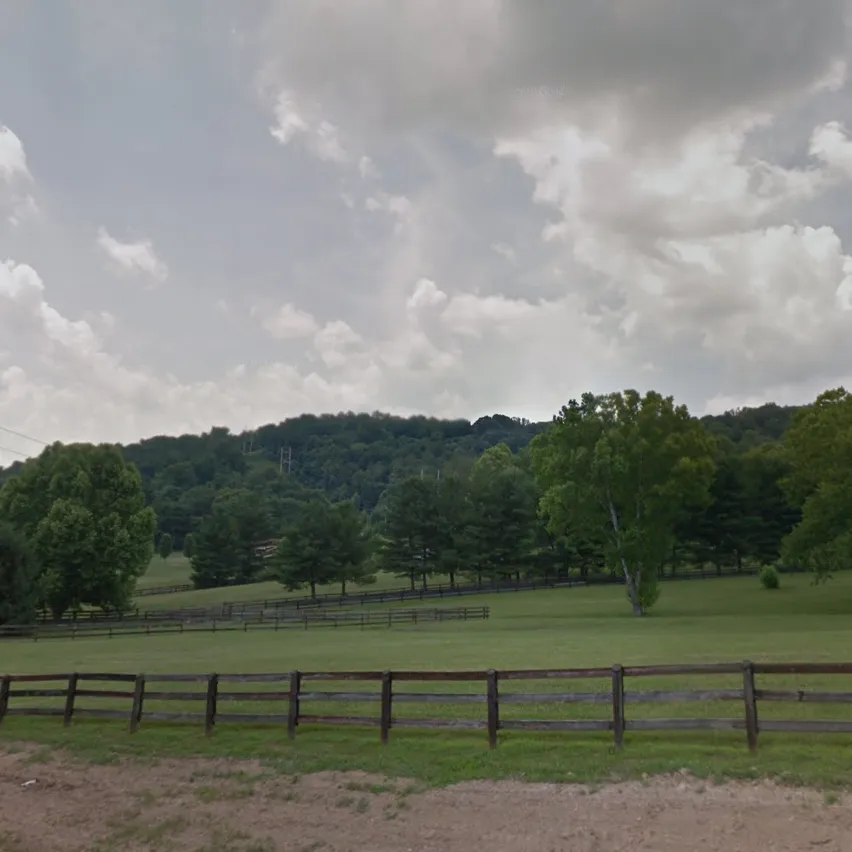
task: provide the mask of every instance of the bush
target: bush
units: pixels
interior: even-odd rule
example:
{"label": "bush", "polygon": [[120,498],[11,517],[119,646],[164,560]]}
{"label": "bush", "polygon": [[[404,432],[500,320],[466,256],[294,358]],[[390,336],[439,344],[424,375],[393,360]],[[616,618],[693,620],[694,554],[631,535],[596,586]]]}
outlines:
{"label": "bush", "polygon": [[760,582],[763,587],[768,590],[775,590],[780,588],[780,576],[776,568],[771,565],[765,565],[761,570],[759,576]]}

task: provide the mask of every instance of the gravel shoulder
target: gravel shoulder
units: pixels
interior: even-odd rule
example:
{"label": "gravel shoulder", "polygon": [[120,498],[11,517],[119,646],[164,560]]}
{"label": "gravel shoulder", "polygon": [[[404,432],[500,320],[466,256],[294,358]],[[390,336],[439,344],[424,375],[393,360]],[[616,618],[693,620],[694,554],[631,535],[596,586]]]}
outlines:
{"label": "gravel shoulder", "polygon": [[468,852],[473,848],[505,852],[698,852],[800,852],[811,849],[823,852],[852,852],[852,813],[849,798],[761,783],[712,785],[684,776],[596,787],[505,782],[473,782],[427,791],[410,782],[377,778],[358,773],[323,773],[295,778],[278,775],[256,762],[189,760],[155,764],[85,765],[57,756],[43,763],[38,754],[24,750],[0,755],[0,852],[140,852],[178,850],[211,852]]}

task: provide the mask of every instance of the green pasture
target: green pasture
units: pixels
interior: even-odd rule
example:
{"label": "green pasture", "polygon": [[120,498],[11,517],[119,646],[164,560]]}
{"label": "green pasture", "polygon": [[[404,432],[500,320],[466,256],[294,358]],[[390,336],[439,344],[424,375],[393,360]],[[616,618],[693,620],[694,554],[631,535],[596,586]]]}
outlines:
{"label": "green pasture", "polygon": [[[315,627],[293,630],[9,642],[0,646],[1,668],[13,674],[99,670],[134,673],[322,671],[351,670],[560,668],[726,661],[852,661],[852,575],[813,587],[806,576],[784,576],[781,590],[763,591],[755,577],[667,582],[652,617],[633,619],[622,588],[611,586],[477,596],[464,602],[491,607],[491,620],[370,629]],[[123,723],[77,721],[66,731],[59,720],[9,717],[0,728],[0,743],[24,740],[65,747],[100,761],[124,756],[222,755],[259,757],[288,774],[325,769],[361,769],[440,784],[474,777],[596,781],[684,769],[709,778],[774,776],[788,782],[846,786],[852,776],[852,737],[762,733],[758,755],[749,755],[743,732],[627,733],[622,753],[614,753],[610,734],[505,732],[496,751],[488,751],[486,732],[421,732],[393,729],[389,747],[379,746],[377,729],[301,728],[292,744],[281,726],[220,726],[209,740],[198,725],[145,724],[131,737]],[[737,676],[627,679],[627,718],[743,717],[742,701],[663,705],[630,703],[629,693],[641,690],[740,688],[742,680]],[[545,701],[532,705],[502,704],[503,719],[609,718],[609,704],[561,704]],[[762,719],[852,719],[852,706],[760,703]],[[398,717],[460,719],[485,718],[485,704],[397,703],[393,711]],[[852,691],[849,677],[760,677],[758,688]],[[503,682],[500,692],[608,692],[608,679],[597,681]],[[332,703],[318,700],[302,712],[378,717],[377,702]],[[396,691],[482,694],[485,683],[396,684]],[[233,702],[219,712],[287,712],[280,702]],[[313,684],[310,689],[378,692],[378,683],[342,684]],[[147,709],[202,711],[202,702],[163,702]],[[228,690],[270,690],[271,685],[228,686]],[[104,701],[87,699],[80,706],[107,706]]]}
{"label": "green pasture", "polygon": [[[251,584],[138,597],[134,603],[142,610],[175,609],[183,607],[210,606],[228,602],[238,603],[248,601],[304,596],[309,594],[308,590],[289,591],[278,582],[269,581]],[[190,563],[183,557],[170,556],[166,561],[155,555],[147,572],[139,581],[138,588],[145,588],[190,582]],[[378,574],[374,583],[361,585],[352,583],[347,583],[347,593],[372,592],[408,587],[406,579],[382,572]],[[340,594],[340,583],[317,586],[318,594]],[[447,584],[449,579],[440,575],[429,579],[429,585]]]}
{"label": "green pasture", "polygon": [[191,565],[189,560],[180,553],[175,552],[165,559],[155,554],[152,558],[145,573],[137,582],[137,588],[141,589],[164,586],[185,584],[190,582]]}

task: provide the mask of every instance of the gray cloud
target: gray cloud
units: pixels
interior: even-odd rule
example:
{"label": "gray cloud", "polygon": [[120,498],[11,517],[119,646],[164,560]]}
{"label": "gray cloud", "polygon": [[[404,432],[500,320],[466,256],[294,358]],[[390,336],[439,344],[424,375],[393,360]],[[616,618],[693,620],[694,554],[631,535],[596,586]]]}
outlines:
{"label": "gray cloud", "polygon": [[0,425],[48,439],[121,439],[225,424],[237,429],[299,413],[354,408],[471,416],[497,411],[544,418],[582,390],[649,385],[677,395],[698,411],[763,400],[800,401],[852,376],[849,194],[852,175],[850,88],[842,73],[848,46],[847,1],[617,0],[470,0],[459,7],[404,0],[350,0],[346,3],[99,0],[7,0],[0,38],[0,106],[0,258]]}

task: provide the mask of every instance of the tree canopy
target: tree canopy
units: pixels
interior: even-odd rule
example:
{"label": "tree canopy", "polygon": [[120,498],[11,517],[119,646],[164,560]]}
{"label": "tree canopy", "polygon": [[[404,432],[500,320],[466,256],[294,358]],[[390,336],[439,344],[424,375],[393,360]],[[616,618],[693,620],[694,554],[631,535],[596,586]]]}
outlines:
{"label": "tree canopy", "polygon": [[119,449],[113,445],[56,444],[47,448],[0,490],[0,519],[14,528],[30,543],[41,568],[41,598],[56,617],[86,605],[115,610],[127,608],[138,578],[146,569],[153,552],[156,518],[152,509],[146,506],[139,472],[124,460]]}
{"label": "tree canopy", "polygon": [[51,447],[38,459],[0,471],[0,517],[30,545],[37,568],[36,598],[58,613],[83,606],[125,606],[154,540],[152,509],[158,518],[156,538],[161,556],[178,548],[191,560],[195,586],[233,585],[275,576],[290,587],[367,581],[377,569],[391,571],[413,587],[438,581],[487,583],[506,578],[552,578],[613,572],[623,579],[638,611],[646,611],[657,595],[657,578],[707,564],[721,572],[783,561],[807,565],[821,578],[848,564],[848,431],[849,397],[842,388],[801,409],[768,405],[698,419],[656,392],[588,395],[564,408],[550,424],[497,415],[469,421],[373,414],[306,415],[237,435],[218,427],[204,434],[154,438],[122,448]]}
{"label": "tree canopy", "polygon": [[551,430],[534,440],[532,451],[534,467],[542,490],[541,508],[551,533],[563,535],[573,530],[583,537],[602,540],[607,561],[622,572],[634,613],[642,615],[656,601],[658,572],[672,548],[677,520],[690,510],[702,511],[711,501],[709,491],[714,475],[714,445],[702,426],[690,417],[685,406],[675,406],[672,399],[650,391],[644,397],[632,390],[601,396],[587,394],[562,409]]}

